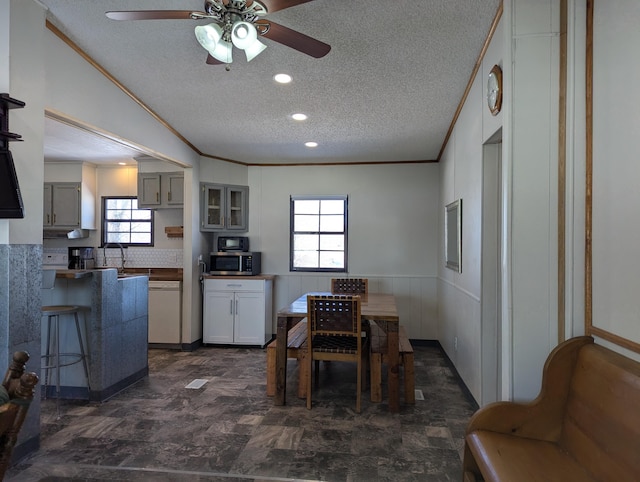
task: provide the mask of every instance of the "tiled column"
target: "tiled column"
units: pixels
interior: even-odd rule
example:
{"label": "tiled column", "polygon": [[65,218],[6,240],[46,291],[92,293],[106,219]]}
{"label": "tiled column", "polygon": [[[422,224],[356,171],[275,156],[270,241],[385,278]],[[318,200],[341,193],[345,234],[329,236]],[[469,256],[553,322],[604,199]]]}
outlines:
{"label": "tiled column", "polygon": [[[41,273],[42,245],[6,245],[0,245],[0,370],[3,376],[14,351],[26,351],[31,355],[26,370],[36,372],[40,377],[40,340],[41,320],[40,316],[41,296]],[[27,417],[19,434],[18,443],[14,451],[15,458],[38,447],[40,430],[40,402],[39,391],[29,409]]]}

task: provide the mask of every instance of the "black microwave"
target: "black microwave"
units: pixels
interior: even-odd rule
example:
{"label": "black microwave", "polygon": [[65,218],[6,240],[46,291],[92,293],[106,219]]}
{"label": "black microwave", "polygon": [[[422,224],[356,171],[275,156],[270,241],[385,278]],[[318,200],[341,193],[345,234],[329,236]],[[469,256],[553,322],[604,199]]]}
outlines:
{"label": "black microwave", "polygon": [[218,252],[231,251],[238,251],[249,252],[249,237],[233,236],[219,236],[217,242]]}
{"label": "black microwave", "polygon": [[261,271],[261,253],[257,252],[239,252],[227,251],[223,252],[210,253],[210,274],[215,275],[258,275]]}

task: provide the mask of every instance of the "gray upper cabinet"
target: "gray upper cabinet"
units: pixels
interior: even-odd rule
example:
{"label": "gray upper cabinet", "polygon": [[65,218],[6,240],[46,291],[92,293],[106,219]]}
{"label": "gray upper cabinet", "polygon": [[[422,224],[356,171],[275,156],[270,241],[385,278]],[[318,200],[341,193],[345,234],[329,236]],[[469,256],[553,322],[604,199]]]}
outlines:
{"label": "gray upper cabinet", "polygon": [[43,226],[46,228],[79,228],[85,226],[81,226],[81,183],[44,183],[44,199]]}
{"label": "gray upper cabinet", "polygon": [[249,188],[246,186],[238,186],[215,184],[201,183],[201,231],[248,231],[248,202]]}
{"label": "gray upper cabinet", "polygon": [[182,172],[174,172],[170,173],[138,173],[138,206],[142,208],[158,209],[171,208],[182,208],[184,201],[184,176]]}
{"label": "gray upper cabinet", "polygon": [[171,173],[162,175],[162,181],[164,181],[168,189],[166,204],[172,207],[182,207],[184,203],[184,177],[183,173]]}

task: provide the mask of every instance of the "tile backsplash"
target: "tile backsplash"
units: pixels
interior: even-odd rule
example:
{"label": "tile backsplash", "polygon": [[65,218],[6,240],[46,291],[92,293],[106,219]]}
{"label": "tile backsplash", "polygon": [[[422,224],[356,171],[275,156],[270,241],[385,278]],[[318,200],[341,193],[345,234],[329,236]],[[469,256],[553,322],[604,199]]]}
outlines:
{"label": "tile backsplash", "polygon": [[[124,255],[126,260],[125,267],[132,268],[183,268],[183,249],[132,248],[124,248]],[[62,264],[66,264],[68,252],[66,248],[45,248],[43,251],[43,263],[46,264],[48,259],[64,260]],[[106,248],[106,265],[112,267],[120,267],[121,260],[119,248]],[[102,247],[95,249],[96,265],[100,267],[104,265],[104,256]]]}

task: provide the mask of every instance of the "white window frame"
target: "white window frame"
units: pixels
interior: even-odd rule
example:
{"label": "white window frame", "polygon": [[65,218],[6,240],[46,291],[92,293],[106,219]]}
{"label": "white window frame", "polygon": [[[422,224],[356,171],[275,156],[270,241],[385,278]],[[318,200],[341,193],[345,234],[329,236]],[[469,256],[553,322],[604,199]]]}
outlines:
{"label": "white window frame", "polygon": [[[115,243],[118,241],[108,241],[108,236],[110,233],[108,229],[108,222],[118,221],[118,219],[107,219],[107,202],[110,200],[138,200],[136,196],[102,196],[102,232],[101,237],[102,243],[101,247],[103,247],[109,243]],[[118,242],[124,247],[150,247],[154,246],[154,212],[150,209],[137,207],[136,211],[150,211],[151,215],[149,219],[131,219],[131,221],[149,223],[150,225],[150,243],[128,242]],[[133,231],[129,230],[129,234]]]}
{"label": "white window frame", "polygon": [[[348,272],[348,196],[344,195],[332,196],[290,196],[290,271],[294,272],[329,272],[344,273]],[[344,202],[343,223],[343,230],[339,232],[333,231],[295,231],[295,218],[294,209],[296,201],[310,201],[308,200],[317,201],[332,200],[330,201],[340,200]],[[318,263],[315,267],[295,265],[295,250],[294,241],[296,234],[315,235],[319,238],[323,235],[342,235],[344,244],[343,255],[343,266],[339,268],[320,267],[320,254],[327,251],[320,248],[320,238],[318,245]],[[318,216],[323,216],[319,211]]]}

